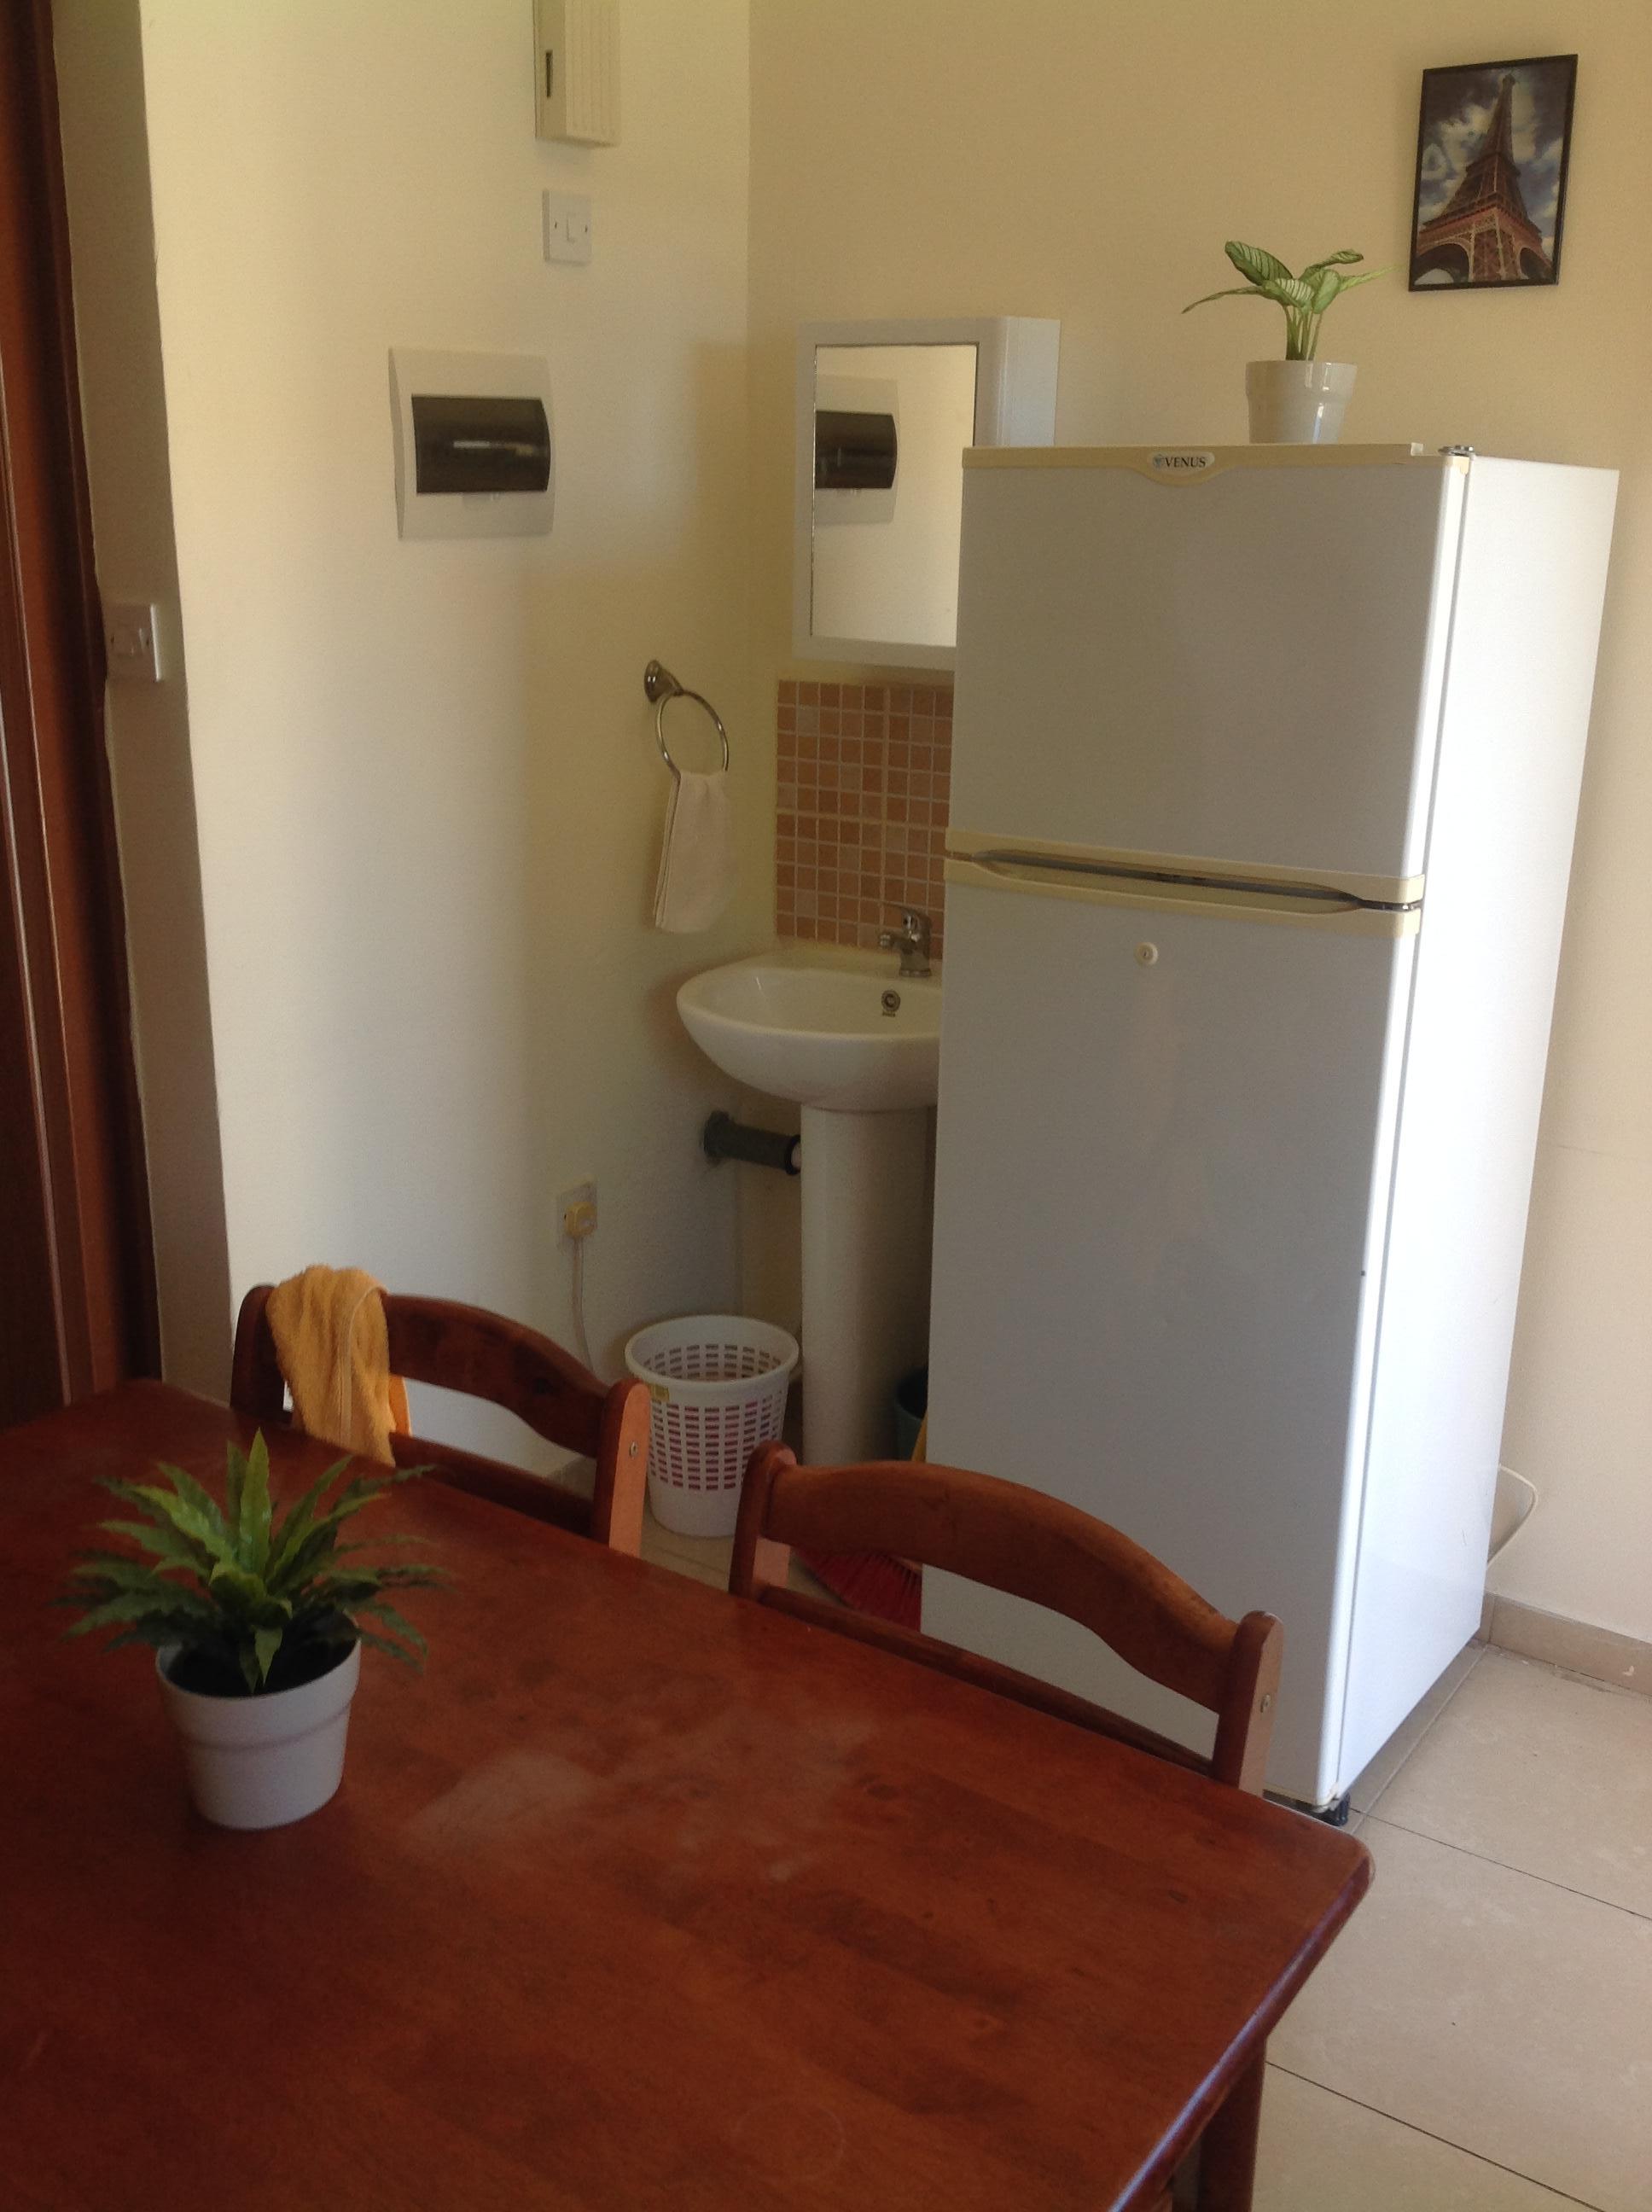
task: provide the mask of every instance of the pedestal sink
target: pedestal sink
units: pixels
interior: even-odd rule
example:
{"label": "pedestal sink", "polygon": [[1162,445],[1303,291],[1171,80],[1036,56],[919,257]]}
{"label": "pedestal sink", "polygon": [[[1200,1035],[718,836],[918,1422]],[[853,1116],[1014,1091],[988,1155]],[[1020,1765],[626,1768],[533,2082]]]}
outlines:
{"label": "pedestal sink", "polygon": [[677,1008],[690,1035],[717,1066],[747,1086],[801,1106],[805,1455],[811,1462],[840,1463],[889,1454],[893,1388],[926,1355],[928,1255],[926,1194],[927,1112],[938,1096],[940,979],[897,976],[893,960],[835,963],[780,952],[735,962],[695,976],[678,990]]}

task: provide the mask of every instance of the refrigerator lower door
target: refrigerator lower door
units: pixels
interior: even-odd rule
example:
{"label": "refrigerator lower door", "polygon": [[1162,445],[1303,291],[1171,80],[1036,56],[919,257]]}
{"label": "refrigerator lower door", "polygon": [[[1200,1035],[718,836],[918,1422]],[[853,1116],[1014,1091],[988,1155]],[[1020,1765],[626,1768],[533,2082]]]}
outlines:
{"label": "refrigerator lower door", "polygon": [[[1285,1664],[1269,1785],[1306,1803],[1327,1803],[1340,1793],[1340,1726],[1384,1233],[1416,917],[1269,911],[973,880],[980,871],[950,869],[936,1197],[929,1457],[1029,1483],[1119,1526],[1231,1616],[1265,1607],[1285,1623]],[[931,1633],[1017,1665],[1208,1750],[1210,1717],[1124,1668],[1088,1632],[1024,1602],[933,1571],[925,1576],[924,1626]]]}

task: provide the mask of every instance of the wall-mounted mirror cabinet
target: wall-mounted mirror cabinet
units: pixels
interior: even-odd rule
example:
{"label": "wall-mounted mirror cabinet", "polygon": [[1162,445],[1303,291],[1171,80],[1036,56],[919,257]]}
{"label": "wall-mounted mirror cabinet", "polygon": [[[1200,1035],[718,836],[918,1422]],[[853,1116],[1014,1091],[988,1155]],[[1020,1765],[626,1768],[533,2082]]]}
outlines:
{"label": "wall-mounted mirror cabinet", "polygon": [[950,668],[955,658],[963,448],[972,445],[1048,445],[1054,438],[1060,323],[1031,318],[817,324],[801,328],[798,357],[794,571],[794,652],[799,659]]}

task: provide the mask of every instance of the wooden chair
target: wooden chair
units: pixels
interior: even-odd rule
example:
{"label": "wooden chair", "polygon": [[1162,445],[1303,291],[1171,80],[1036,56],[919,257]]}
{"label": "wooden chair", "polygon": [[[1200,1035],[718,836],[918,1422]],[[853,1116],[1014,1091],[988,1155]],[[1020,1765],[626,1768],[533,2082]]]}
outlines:
{"label": "wooden chair", "polygon": [[[771,1443],[754,1454],[744,1479],[730,1572],[730,1591],[836,1632],[850,1636],[1253,1793],[1260,1794],[1279,1682],[1283,1632],[1278,1618],[1259,1610],[1236,1622],[1220,1614],[1173,1572],[1122,1534],[1069,1505],[1022,1486],[971,1472],[911,1462],[801,1468],[789,1449]],[[818,1553],[890,1553],[1041,1604],[1089,1628],[1135,1670],[1217,1715],[1214,1747],[1209,1759],[1068,1692],[922,1634],[791,1590],[787,1578],[791,1547]],[[1200,2147],[1196,2202],[1200,2212],[1247,2212],[1266,2064],[1259,2053],[1210,2117]]]}
{"label": "wooden chair", "polygon": [[[436,1299],[386,1293],[391,1370],[408,1380],[464,1393],[510,1410],[542,1438],[596,1462],[595,1492],[589,1500],[556,1483],[455,1447],[398,1434],[391,1443],[398,1466],[428,1466],[434,1478],[538,1520],[550,1522],[633,1556],[641,1547],[650,1419],[647,1388],[634,1379],[606,1386],[547,1337],[485,1310]],[[240,1310],[232,1370],[231,1402],[234,1409],[265,1425],[289,1425],[283,1382],[267,1316],[270,1285],[249,1290]]]}

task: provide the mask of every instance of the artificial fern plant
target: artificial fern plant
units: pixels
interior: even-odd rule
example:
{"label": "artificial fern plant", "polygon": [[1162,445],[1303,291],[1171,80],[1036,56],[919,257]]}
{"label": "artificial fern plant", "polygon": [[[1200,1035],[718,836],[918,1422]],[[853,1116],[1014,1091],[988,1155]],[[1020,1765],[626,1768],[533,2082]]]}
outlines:
{"label": "artificial fern plant", "polygon": [[1388,273],[1386,268],[1349,276],[1343,273],[1345,266],[1364,260],[1362,253],[1345,248],[1308,265],[1297,276],[1272,253],[1231,240],[1224,246],[1227,257],[1247,282],[1243,285],[1215,292],[1189,304],[1183,313],[1217,299],[1233,296],[1260,298],[1280,306],[1286,318],[1287,339],[1285,359],[1310,361],[1315,358],[1321,324],[1327,310],[1343,293]]}
{"label": "artificial fern plant", "polygon": [[131,1540],[147,1557],[108,1548],[88,1552],[71,1571],[72,1588],[61,1602],[87,1607],[69,1634],[112,1629],[111,1649],[135,1642],[180,1651],[168,1672],[181,1686],[222,1695],[256,1695],[298,1686],[328,1671],[356,1641],[418,1666],[425,1641],[387,1598],[388,1590],[433,1585],[446,1579],[435,1567],[419,1564],[368,1565],[356,1556],[372,1546],[340,1541],[346,1522],[406,1475],[354,1477],[323,1508],[325,1493],[349,1462],[341,1459],[277,1520],[272,1511],[267,1449],[260,1431],[247,1453],[229,1446],[223,1505],[183,1469],[161,1464],[167,1485],[107,1480],[101,1486],[131,1504],[140,1518],[101,1522],[103,1532]]}

